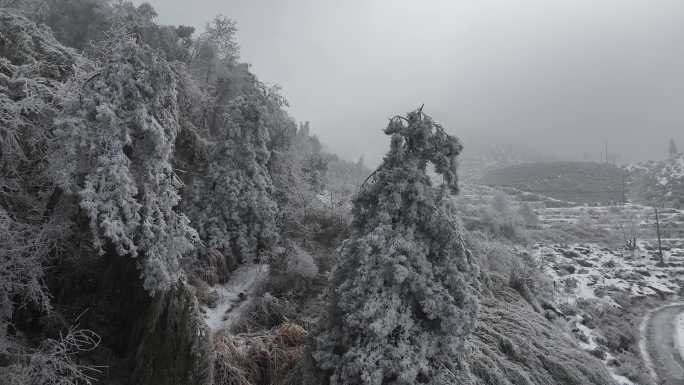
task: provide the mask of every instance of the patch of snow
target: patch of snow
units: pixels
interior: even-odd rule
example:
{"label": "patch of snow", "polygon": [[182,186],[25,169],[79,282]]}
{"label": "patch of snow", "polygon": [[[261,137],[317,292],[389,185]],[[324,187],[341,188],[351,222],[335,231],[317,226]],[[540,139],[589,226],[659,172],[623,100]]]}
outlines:
{"label": "patch of snow", "polygon": [[630,380],[626,377],[618,374],[613,371],[610,367],[609,371],[613,379],[620,385],[636,385],[635,383]]}
{"label": "patch of snow", "polygon": [[255,290],[259,285],[268,275],[268,265],[263,264],[241,265],[237,270],[233,272],[230,279],[225,284],[219,285],[215,285],[209,288],[209,292],[215,291],[218,295],[218,300],[215,307],[211,308],[205,305],[202,306],[205,313],[205,320],[212,333],[223,329],[229,330],[233,323],[240,317],[251,301]]}
{"label": "patch of snow", "polygon": [[316,195],[316,199],[326,207],[330,207],[332,204],[332,196],[331,196],[329,191],[328,190],[324,190],[319,194]]}
{"label": "patch of snow", "polygon": [[587,338],[586,342],[579,340],[579,344],[581,348],[588,351],[592,351],[599,347],[595,340],[595,335],[593,331],[583,324],[579,322],[576,322],[575,325],[578,330]]}
{"label": "patch of snow", "polygon": [[[591,329],[582,323],[583,316],[576,316],[574,324],[581,334],[582,334],[586,337],[586,341],[579,340],[578,345],[585,351],[591,352],[599,348],[599,344],[597,342],[598,335],[596,331]],[[636,385],[626,377],[616,373],[614,367],[607,365],[615,358],[611,353],[606,351],[602,360],[614,380],[620,385]]]}

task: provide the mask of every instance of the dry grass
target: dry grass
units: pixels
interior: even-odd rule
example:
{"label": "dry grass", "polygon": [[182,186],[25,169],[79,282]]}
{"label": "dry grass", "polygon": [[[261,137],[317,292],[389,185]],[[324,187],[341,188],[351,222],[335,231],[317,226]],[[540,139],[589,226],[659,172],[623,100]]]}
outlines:
{"label": "dry grass", "polygon": [[215,249],[211,249],[202,257],[201,264],[201,268],[195,270],[199,277],[210,285],[213,285],[226,282],[230,274],[230,271],[236,267],[230,262],[228,257],[224,256],[221,252]]}
{"label": "dry grass", "polygon": [[282,384],[286,382],[289,373],[303,353],[305,340],[307,333],[305,329],[293,323],[286,322],[268,332],[236,335],[218,335],[215,339],[214,383],[218,385],[233,385]]}
{"label": "dry grass", "polygon": [[631,297],[624,295],[613,298],[621,307],[617,308],[596,303],[592,301],[582,304],[581,309],[586,312],[585,317],[591,320],[591,326],[597,328],[603,337],[597,342],[615,356],[615,371],[636,383],[643,385],[649,385],[653,383],[643,362],[639,346],[640,336],[639,327],[644,314],[649,310],[657,307],[664,302],[658,298],[640,297]]}
{"label": "dry grass", "polygon": [[461,381],[464,385],[613,385],[614,383],[606,369],[600,361],[576,347],[560,328],[551,323],[533,309],[517,292],[510,288],[503,277],[491,276],[492,297],[481,297],[480,317],[476,331],[470,337],[471,353],[467,359],[471,377],[468,381]]}

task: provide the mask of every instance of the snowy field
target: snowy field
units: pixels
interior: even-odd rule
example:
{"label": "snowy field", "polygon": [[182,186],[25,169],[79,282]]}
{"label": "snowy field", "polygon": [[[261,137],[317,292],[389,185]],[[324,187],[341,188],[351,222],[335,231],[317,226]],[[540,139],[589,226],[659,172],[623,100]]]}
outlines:
{"label": "snowy field", "polygon": [[[580,301],[591,301],[613,307],[621,307],[615,300],[621,296],[638,297],[653,296],[664,299],[678,295],[684,277],[684,216],[680,210],[664,210],[659,213],[660,227],[667,236],[661,239],[662,261],[659,251],[655,228],[655,216],[653,208],[635,205],[626,206],[545,208],[538,210],[541,226],[547,228],[562,225],[588,226],[597,231],[615,231],[622,228],[627,233],[635,234],[637,247],[632,251],[625,247],[608,247],[604,244],[586,242],[567,244],[536,243],[532,248],[533,254],[543,265],[548,276],[553,282],[555,303],[559,306],[576,304]],[[580,347],[590,352],[600,349],[599,341],[603,338],[597,329],[588,327],[583,314],[579,312],[568,318],[572,326],[573,335],[577,340]],[[609,363],[616,358],[606,350],[602,358],[618,383],[626,385],[635,384],[627,378],[619,375]],[[684,314],[677,317],[678,345],[681,354],[684,358]]]}

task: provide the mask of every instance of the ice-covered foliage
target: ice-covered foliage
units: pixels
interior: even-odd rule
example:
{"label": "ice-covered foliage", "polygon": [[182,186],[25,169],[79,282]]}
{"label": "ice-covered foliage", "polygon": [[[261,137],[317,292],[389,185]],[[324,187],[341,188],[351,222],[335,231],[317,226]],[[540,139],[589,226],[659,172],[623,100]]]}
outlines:
{"label": "ice-covered foliage", "polygon": [[63,157],[55,173],[59,175],[64,190],[78,194],[81,208],[88,214],[96,248],[102,252],[110,246],[121,256],[140,257],[145,289],[152,292],[166,289],[179,278],[181,271],[179,260],[191,247],[196,235],[187,218],[174,210],[180,199],[179,191],[181,184],[172,167],[174,145],[179,126],[175,75],[168,63],[159,57],[148,47],[127,36],[119,36],[109,46],[108,59],[98,71],[87,78],[77,79],[76,84],[68,89],[63,113],[56,122],[58,141],[56,152]]}
{"label": "ice-covered foliage", "polygon": [[44,284],[44,270],[43,265],[55,239],[58,238],[58,228],[50,225],[33,225],[20,222],[12,218],[8,212],[0,207],[0,353],[3,352],[3,344],[8,336],[7,327],[11,321],[15,308],[20,305],[25,306],[29,304],[42,311],[50,308],[49,294]]}
{"label": "ice-covered foliage", "polygon": [[[35,384],[58,385],[90,385],[96,382],[96,377],[100,372],[99,368],[80,362],[78,355],[82,353],[94,350],[100,343],[100,337],[95,333],[86,329],[79,329],[74,325],[57,339],[46,339],[38,349],[24,349],[16,346],[12,351],[16,356],[7,366],[0,366],[0,376],[5,384],[14,385]],[[4,353],[1,349],[0,353]]]}
{"label": "ice-covered foliage", "polygon": [[48,144],[52,137],[52,121],[60,108],[61,100],[58,92],[62,81],[73,74],[74,69],[86,63],[74,51],[60,45],[52,36],[49,31],[10,11],[0,9],[0,206],[22,218],[42,216],[45,204],[42,200],[52,189],[51,178],[47,176]]}
{"label": "ice-covered foliage", "polygon": [[328,158],[326,174],[326,192],[330,199],[330,205],[345,210],[351,211],[351,201],[365,179],[371,172],[365,164],[363,158],[359,158],[356,162],[350,162],[333,155]]}
{"label": "ice-covered foliage", "polygon": [[187,211],[207,247],[217,249],[242,261],[254,260],[260,252],[271,246],[277,238],[276,223],[277,207],[272,198],[273,186],[268,170],[270,152],[267,146],[269,137],[270,115],[264,90],[255,88],[251,94],[240,96],[226,102],[219,107],[219,121],[216,125],[216,133],[208,147],[208,165],[201,175],[195,176],[190,190]]}
{"label": "ice-covered foliage", "polygon": [[44,284],[44,265],[56,242],[61,236],[62,227],[45,219],[47,197],[52,189],[52,182],[47,173],[48,153],[48,144],[52,138],[51,126],[53,117],[59,112],[60,99],[57,92],[63,80],[72,73],[74,65],[81,60],[75,52],[60,45],[47,30],[8,10],[0,9],[0,351],[7,342],[6,329],[17,307],[28,305],[43,312],[50,307],[49,295]]}
{"label": "ice-covered foliage", "polygon": [[326,175],[328,162],[327,158],[318,139],[310,134],[308,122],[299,125],[299,129],[293,124],[285,130],[278,130],[277,134],[272,142],[274,146],[273,157],[270,163],[270,170],[275,190],[275,198],[281,208],[280,215],[282,229],[286,235],[300,237],[309,237],[316,232],[318,225],[317,221],[322,213],[314,211],[321,209],[323,204],[317,197],[327,185]]}
{"label": "ice-covered foliage", "polygon": [[191,56],[192,68],[196,78],[200,82],[205,86],[211,86],[214,81],[226,80],[225,73],[235,66],[239,57],[239,46],[235,40],[235,36],[237,29],[234,21],[222,15],[218,15],[205,25],[205,32],[198,37],[194,42]]}
{"label": "ice-covered foliage", "polygon": [[[512,240],[523,240],[525,236],[524,231],[524,219],[518,212],[514,210],[509,197],[504,192],[497,192],[491,201],[487,206],[480,207],[476,228],[488,232],[495,237],[506,238]],[[472,224],[468,226],[472,229]]]}
{"label": "ice-covered foliage", "polygon": [[[52,217],[54,181],[49,172],[50,153],[49,145],[53,140],[53,120],[61,108],[61,88],[64,81],[80,68],[87,68],[89,64],[74,51],[59,44],[48,30],[7,9],[0,9],[0,379],[8,384],[74,384],[89,383],[91,368],[73,362],[73,342],[84,336],[97,337],[89,332],[72,329],[60,338],[43,340],[39,346],[31,348],[18,327],[17,309],[43,315],[53,309],[46,283],[46,266],[59,249],[58,245],[65,237],[66,227],[62,220]],[[40,342],[36,337],[32,342]]]}
{"label": "ice-covered foliage", "polygon": [[[418,109],[407,116],[392,119],[385,131],[391,138],[391,148],[383,162],[361,189],[354,203],[353,234],[340,249],[339,263],[334,274],[333,304],[326,329],[318,338],[313,356],[332,384],[453,384],[459,370],[466,339],[476,325],[478,304],[476,291],[478,286],[478,268],[465,248],[450,200],[450,193],[458,191],[456,171],[457,157],[462,148],[461,143]],[[441,186],[433,186],[425,171],[430,161],[445,180]]]}

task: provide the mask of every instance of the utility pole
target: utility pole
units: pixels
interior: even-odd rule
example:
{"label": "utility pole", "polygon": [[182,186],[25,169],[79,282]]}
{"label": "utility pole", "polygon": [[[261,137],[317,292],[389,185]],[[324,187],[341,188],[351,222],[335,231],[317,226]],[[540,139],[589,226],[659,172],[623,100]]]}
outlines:
{"label": "utility pole", "polygon": [[658,242],[658,246],[660,261],[661,264],[664,264],[664,259],[662,249],[661,238],[659,224],[659,218],[658,209],[659,208],[655,207],[656,222],[656,226]]}

